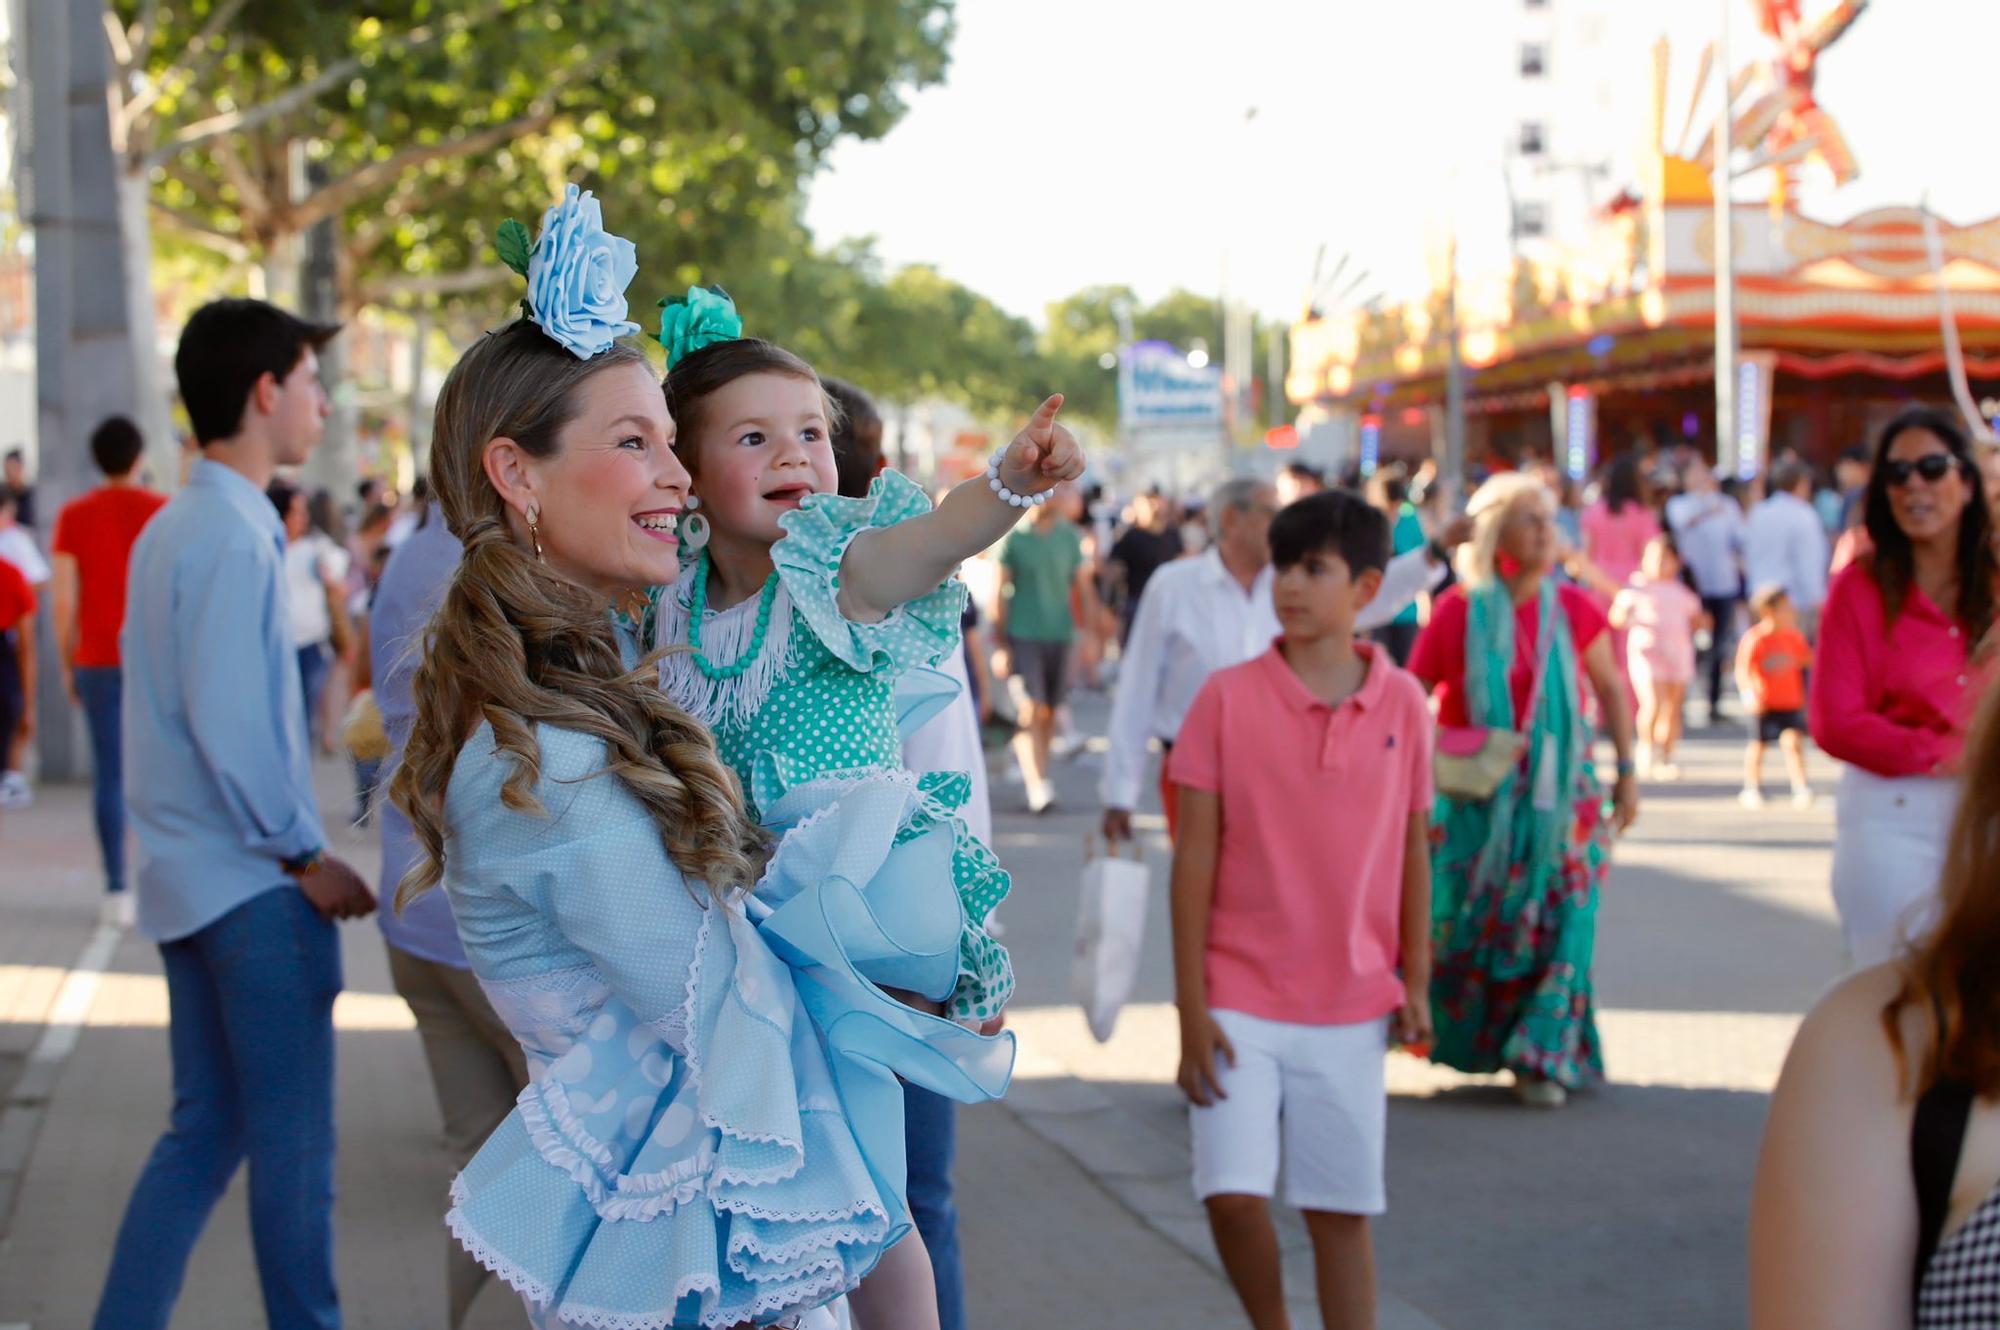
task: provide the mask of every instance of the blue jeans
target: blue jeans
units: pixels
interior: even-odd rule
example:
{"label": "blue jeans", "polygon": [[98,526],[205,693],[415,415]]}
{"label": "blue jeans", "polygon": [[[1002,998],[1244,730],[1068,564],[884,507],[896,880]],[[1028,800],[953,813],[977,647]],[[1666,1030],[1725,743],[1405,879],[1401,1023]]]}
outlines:
{"label": "blue jeans", "polygon": [[965,1330],[963,1273],[952,1179],[956,1145],[956,1103],[941,1096],[906,1083],[905,1100],[908,1204],[914,1221],[927,1247],[934,1274],[940,1313],[940,1330]]}
{"label": "blue jeans", "polygon": [[321,729],[321,706],[333,665],[331,650],[327,643],[321,642],[297,648],[302,690],[306,714],[306,731],[309,742],[316,753]]}
{"label": "blue jeans", "polygon": [[95,1323],[96,1330],[166,1330],[199,1233],[241,1161],[248,1157],[251,1232],[270,1330],[339,1330],[340,1316],[333,1267],[333,1000],[342,983],[339,945],[334,926],[320,917],[300,890],[288,883],[258,895],[191,936],[159,945],[170,999],[174,1103],[169,1130],[157,1142],[135,1186],[118,1235]]}
{"label": "blue jeans", "polygon": [[108,891],[116,893],[126,889],[126,830],[122,775],[121,719],[122,703],[122,671],[118,666],[104,667],[79,667],[74,671],[77,694],[84,709],[92,754],[94,818]]}

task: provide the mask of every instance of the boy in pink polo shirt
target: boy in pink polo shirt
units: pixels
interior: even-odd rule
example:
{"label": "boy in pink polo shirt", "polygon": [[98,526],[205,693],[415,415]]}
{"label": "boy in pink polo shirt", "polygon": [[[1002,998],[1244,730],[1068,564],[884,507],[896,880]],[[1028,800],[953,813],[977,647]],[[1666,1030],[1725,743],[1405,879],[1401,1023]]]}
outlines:
{"label": "boy in pink polo shirt", "polygon": [[1326,491],[1291,504],[1272,523],[1273,595],[1283,634],[1263,656],[1209,677],[1176,737],[1169,772],[1182,800],[1171,889],[1177,990],[1182,1039],[1179,1081],[1191,1104],[1195,1189],[1207,1208],[1219,1253],[1254,1327],[1288,1325],[1270,1200],[1282,1173],[1286,1200],[1305,1212],[1326,1326],[1374,1326],[1375,1290],[1369,1216],[1383,1212],[1387,1037],[1417,1045],[1429,1040],[1431,719],[1421,686],[1376,646],[1354,640],[1353,621],[1378,590],[1391,539],[1386,518],[1353,494]]}

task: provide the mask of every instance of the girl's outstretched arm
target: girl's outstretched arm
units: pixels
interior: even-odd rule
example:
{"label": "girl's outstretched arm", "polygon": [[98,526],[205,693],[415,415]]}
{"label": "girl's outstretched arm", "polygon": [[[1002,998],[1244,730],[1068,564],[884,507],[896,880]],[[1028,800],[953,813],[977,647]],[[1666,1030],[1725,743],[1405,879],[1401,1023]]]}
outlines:
{"label": "girl's outstretched arm", "polygon": [[[851,619],[865,623],[880,619],[896,607],[936,588],[965,560],[999,540],[1029,510],[1011,505],[992,490],[984,471],[956,486],[932,512],[892,526],[864,531],[851,542],[841,564],[840,608]],[[1023,496],[1043,493],[1082,474],[1085,462],[1075,438],[1055,419],[1064,400],[1059,393],[1045,400],[1004,452],[999,469],[1001,484]]]}

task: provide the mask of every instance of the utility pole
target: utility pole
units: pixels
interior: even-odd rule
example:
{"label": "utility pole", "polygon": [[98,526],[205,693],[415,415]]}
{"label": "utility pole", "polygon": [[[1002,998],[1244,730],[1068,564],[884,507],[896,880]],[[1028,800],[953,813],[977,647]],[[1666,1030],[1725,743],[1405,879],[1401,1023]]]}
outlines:
{"label": "utility pole", "polygon": [[1267,338],[1266,388],[1268,428],[1277,428],[1285,423],[1287,400],[1285,392],[1285,325],[1273,321]]}
{"label": "utility pole", "polygon": [[1461,334],[1457,301],[1457,241],[1455,225],[1448,243],[1446,309],[1447,337],[1445,458],[1441,459],[1440,475],[1447,512],[1455,512],[1461,497],[1465,464],[1466,427]]}
{"label": "utility pole", "polygon": [[1727,476],[1742,476],[1736,402],[1739,329],[1736,318],[1731,195],[1732,128],[1731,119],[1731,68],[1729,58],[1730,5],[1734,0],[1721,0],[1720,29],[1716,49],[1717,77],[1714,81],[1716,110],[1715,149],[1713,163],[1715,303],[1715,382],[1717,467]]}
{"label": "utility pole", "polygon": [[[17,73],[29,85],[28,172],[23,184],[23,212],[34,235],[39,520],[45,535],[61,505],[92,483],[86,448],[87,435],[108,415],[136,417],[133,358],[107,94],[110,67],[102,4],[26,4],[16,49]],[[44,615],[38,640],[38,745],[43,779],[76,779],[85,774],[88,756],[77,714],[65,697],[53,634]]]}

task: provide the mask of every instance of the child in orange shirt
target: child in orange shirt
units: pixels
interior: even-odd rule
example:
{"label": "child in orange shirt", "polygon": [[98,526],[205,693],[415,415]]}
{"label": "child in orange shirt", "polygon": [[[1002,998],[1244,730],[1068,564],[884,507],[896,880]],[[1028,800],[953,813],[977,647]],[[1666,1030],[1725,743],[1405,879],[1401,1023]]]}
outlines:
{"label": "child in orange shirt", "polygon": [[1756,722],[1746,753],[1745,782],[1739,801],[1747,808],[1762,808],[1761,773],[1766,745],[1775,739],[1780,743],[1792,787],[1793,806],[1810,807],[1815,800],[1807,779],[1804,750],[1806,693],[1805,672],[1812,660],[1811,646],[1797,625],[1796,613],[1782,586],[1772,585],[1757,589],[1750,602],[1757,621],[1742,640],[1736,662],[1737,685]]}

